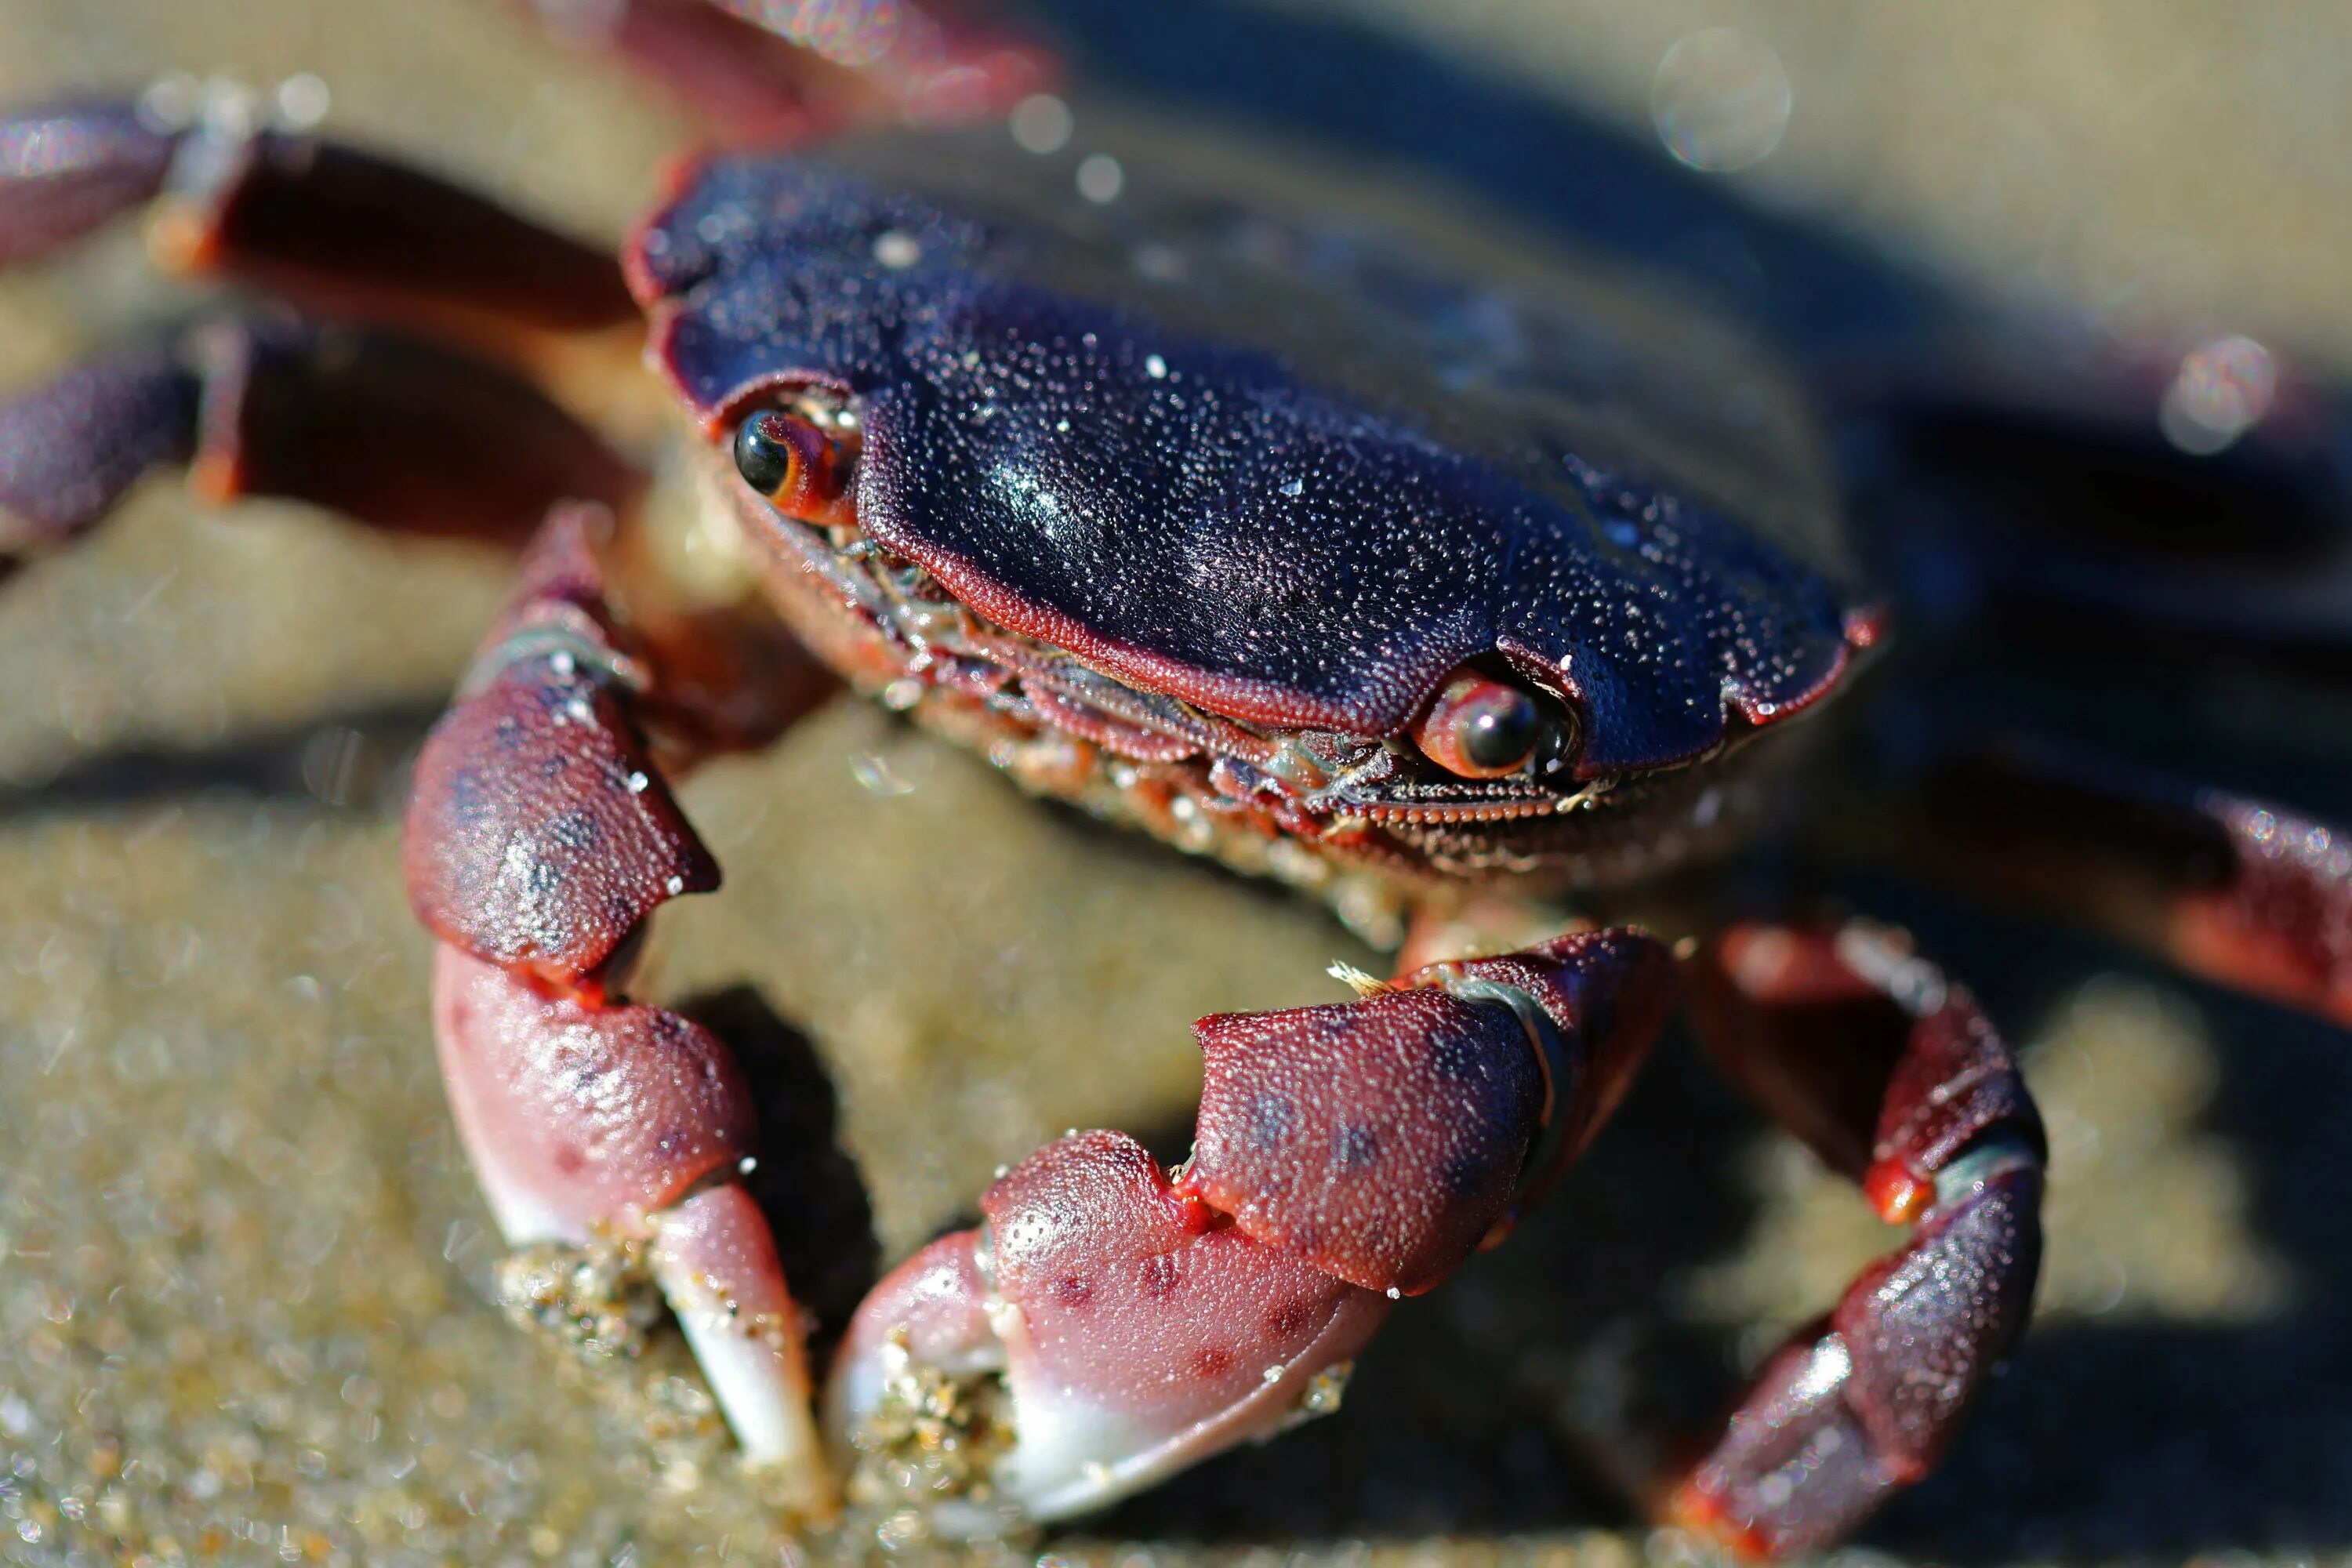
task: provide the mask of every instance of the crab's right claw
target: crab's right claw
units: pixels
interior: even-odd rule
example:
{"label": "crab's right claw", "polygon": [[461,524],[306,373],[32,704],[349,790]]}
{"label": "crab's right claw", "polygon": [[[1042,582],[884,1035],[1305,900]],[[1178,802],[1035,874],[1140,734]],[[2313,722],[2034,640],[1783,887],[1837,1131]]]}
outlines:
{"label": "crab's right claw", "polygon": [[912,1503],[961,1493],[932,1516],[943,1534],[977,1535],[1097,1509],[1245,1438],[1265,1436],[1334,1403],[1345,1367],[1386,1314],[1388,1299],[1331,1277],[1299,1257],[1253,1239],[1176,1191],[1147,1150],[1122,1133],[1076,1132],[1037,1152],[999,1181],[982,1202],[987,1226],[937,1241],[887,1279],[863,1307],[838,1363],[831,1394],[835,1429],[863,1452],[856,1488],[876,1501],[896,1489]]}

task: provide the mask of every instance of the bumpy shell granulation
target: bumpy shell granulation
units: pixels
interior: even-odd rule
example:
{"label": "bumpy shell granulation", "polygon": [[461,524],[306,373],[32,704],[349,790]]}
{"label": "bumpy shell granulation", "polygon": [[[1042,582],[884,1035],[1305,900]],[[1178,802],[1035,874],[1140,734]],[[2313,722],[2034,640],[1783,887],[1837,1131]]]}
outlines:
{"label": "bumpy shell granulation", "polygon": [[1126,679],[1258,723],[1395,734],[1449,668],[1475,655],[1500,656],[1580,704],[1588,731],[1578,772],[1590,776],[1686,760],[1720,739],[1728,711],[1763,722],[1822,695],[1845,665],[1849,605],[1826,512],[1784,389],[1721,334],[1583,273],[1503,259],[1475,244],[1475,219],[1445,209],[1354,210],[1318,178],[1311,232],[1279,216],[1304,210],[1234,164],[1131,161],[1126,197],[1097,209],[1069,192],[1066,172],[1001,148],[993,137],[886,144],[850,155],[862,170],[772,156],[721,159],[700,168],[632,247],[631,276],[656,319],[656,353],[693,410],[719,421],[766,387],[816,383],[851,398],[864,425],[857,509],[866,531],[1003,626],[1066,648]]}

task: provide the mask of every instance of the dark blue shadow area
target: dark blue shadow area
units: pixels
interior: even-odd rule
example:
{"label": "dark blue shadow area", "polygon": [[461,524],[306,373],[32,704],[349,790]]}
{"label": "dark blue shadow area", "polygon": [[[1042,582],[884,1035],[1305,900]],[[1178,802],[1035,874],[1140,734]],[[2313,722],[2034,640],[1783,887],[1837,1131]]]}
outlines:
{"label": "dark blue shadow area", "polygon": [[1291,14],[1241,0],[1038,0],[1034,7],[1071,53],[1074,78],[1083,86],[1116,90],[1244,127],[1258,127],[1327,144],[1465,191],[1523,221],[1556,230],[1579,247],[1638,261],[1760,329],[1801,359],[1818,359],[1949,327],[1960,309],[1922,279],[1845,237],[1757,209],[1718,182],[1675,164],[1652,145],[1604,126],[1556,100],[1352,20]]}

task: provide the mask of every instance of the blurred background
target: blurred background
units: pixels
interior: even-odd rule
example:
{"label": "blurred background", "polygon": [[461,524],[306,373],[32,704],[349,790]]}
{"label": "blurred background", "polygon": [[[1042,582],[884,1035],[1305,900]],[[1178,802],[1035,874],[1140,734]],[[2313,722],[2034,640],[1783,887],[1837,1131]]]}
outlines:
{"label": "blurred background", "polygon": [[[289,506],[204,514],[160,480],[89,542],[0,595],[0,1562],[775,1563],[793,1552],[727,1461],[695,1381],[674,1357],[588,1379],[518,1338],[485,1300],[495,1242],[450,1135],[423,1021],[425,949],[398,891],[398,771],[500,594],[500,563],[465,548],[366,536]],[[1182,5],[1060,0],[1037,9],[1085,89],[1337,146],[1646,267],[1780,337],[1799,358],[2003,312],[2158,346],[2242,332],[2326,374],[2352,371],[2352,10],[2334,4],[1738,4],[1731,0],[1189,0]],[[845,702],[768,754],[698,774],[684,798],[728,868],[728,889],[666,916],[653,984],[732,1010],[793,1115],[812,1194],[793,1270],[821,1311],[962,1213],[995,1167],[1072,1123],[1181,1136],[1198,1082],[1192,1016],[1326,998],[1325,963],[1379,964],[1318,910],[1033,807],[973,763]],[[1872,890],[1978,987],[2026,1057],[2053,1128],[2054,1180],[2040,1329],[1940,1476],[1893,1507],[1852,1553],[1945,1561],[2352,1561],[2352,1248],[2340,1149],[2352,1086],[2343,1037],[2026,919],[1981,917],[1901,887]],[[1198,1471],[1050,1550],[1087,1560],[1679,1558],[1683,1545],[1638,1527],[1592,1439],[1626,1405],[1699,1406],[1888,1239],[1805,1155],[1774,1141],[1676,1045],[1664,1051],[1587,1168],[1516,1241],[1397,1315],[1335,1419]],[[0,0],[0,103],[135,87],[164,70],[326,83],[334,133],[411,153],[583,235],[617,236],[687,127],[610,66],[555,47],[494,0]],[[163,307],[130,233],[0,283],[0,393],[34,382]]]}

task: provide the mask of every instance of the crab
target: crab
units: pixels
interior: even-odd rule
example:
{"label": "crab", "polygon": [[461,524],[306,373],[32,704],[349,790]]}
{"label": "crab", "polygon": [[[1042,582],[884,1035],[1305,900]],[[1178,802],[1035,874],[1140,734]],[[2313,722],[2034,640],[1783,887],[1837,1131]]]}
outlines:
{"label": "crab", "polygon": [[[416,762],[405,845],[410,901],[437,942],[433,1025],[456,1125],[543,1317],[586,1334],[628,1279],[659,1289],[745,1453],[813,1526],[852,1503],[922,1504],[943,1536],[993,1537],[1104,1507],[1204,1457],[1329,1411],[1385,1317],[1507,1235],[1597,1134],[1677,1008],[1731,1079],[1909,1236],[1768,1363],[1718,1430],[1644,1487],[1661,1513],[1759,1557],[1831,1543],[1934,1466],[2027,1322],[2038,1264],[2045,1139],[2013,1057],[1972,997],[1885,924],[1795,910],[1664,934],[1613,916],[1766,830],[1802,784],[1824,713],[1881,654],[1898,616],[1858,559],[1805,392],[1731,329],[1446,202],[1321,163],[1088,110],[1091,181],[1006,139],[1000,121],[1048,80],[1037,51],[905,6],[891,34],[776,37],[691,0],[580,7],[622,49],[688,82],[746,146],[684,164],[617,260],[302,123],[300,94],[67,105],[0,121],[0,262],[40,257],[138,207],[167,266],[218,273],[300,308],[225,314],[85,364],[0,410],[0,562],[65,543],[154,465],[184,464],[205,495],[288,494],[367,522],[520,542],[519,586]],[[630,969],[655,910],[720,875],[670,791],[681,769],[779,736],[839,680],[986,756],[1021,786],[1311,894],[1401,955],[1392,977],[1343,972],[1352,1000],[1197,1022],[1205,1079],[1192,1152],[1171,1168],[1124,1132],[1073,1131],[1003,1173],[965,1229],[905,1258],[860,1307],[818,1391],[768,1221],[742,1179],[759,1156],[753,1100],[722,1041],[683,1014],[629,999]],[[1981,878],[2074,900],[2201,973],[2352,1021],[2352,872],[2325,828],[2277,806],[2026,752],[1963,756],[1966,811],[1927,824]],[[2036,422],[2075,444],[2027,446],[1994,392],[1877,387],[1876,468],[1945,484],[1993,455],[2031,475],[2117,447],[2179,495],[2219,495],[2211,467],[2133,447],[2123,374],[2033,389]],[[2223,479],[2317,514],[2342,495],[2319,395],[2242,419]],[[692,530],[733,543],[757,592],[688,592],[664,581],[646,453],[661,428],[687,453]]]}

